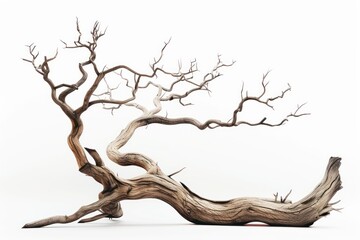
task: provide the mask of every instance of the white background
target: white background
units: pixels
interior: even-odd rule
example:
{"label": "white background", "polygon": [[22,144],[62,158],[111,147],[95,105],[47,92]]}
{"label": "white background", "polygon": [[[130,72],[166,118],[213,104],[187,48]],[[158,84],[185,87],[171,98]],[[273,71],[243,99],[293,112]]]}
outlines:
{"label": "white background", "polygon": [[[359,111],[358,63],[355,56],[358,50],[359,11],[355,1],[185,1],[57,1],[1,1],[0,15],[1,23],[0,148],[1,152],[0,183],[1,198],[0,235],[2,239],[87,239],[103,238],[141,239],[145,237],[152,239],[232,239],[315,239],[327,237],[327,239],[355,239],[360,236],[357,230],[359,193],[359,129],[357,124]],[[76,39],[75,18],[79,18],[83,32],[87,34],[95,20],[108,27],[106,35],[99,41],[98,66],[124,64],[145,71],[165,41],[172,37],[164,64],[175,67],[179,58],[185,64],[196,57],[201,71],[215,64],[217,54],[222,54],[224,61],[237,60],[233,68],[224,70],[224,76],[212,85],[212,97],[202,93],[191,101],[196,105],[186,108],[173,104],[166,109],[172,117],[178,114],[194,116],[200,119],[213,118],[228,119],[239,98],[242,81],[251,93],[257,93],[262,74],[269,70],[270,92],[276,94],[290,83],[293,89],[285,100],[278,102],[275,111],[270,111],[248,105],[247,111],[250,116],[262,118],[266,114],[273,122],[295,109],[297,103],[308,102],[303,111],[311,112],[311,116],[291,120],[285,126],[274,128],[241,126],[237,128],[201,131],[189,126],[172,127],[154,126],[139,130],[124,150],[141,152],[155,159],[167,174],[186,166],[176,178],[204,197],[215,199],[226,199],[241,196],[271,197],[276,192],[283,196],[292,188],[291,200],[297,200],[312,190],[321,179],[330,156],[342,156],[341,173],[344,187],[333,199],[342,201],[337,205],[344,209],[316,222],[312,228],[293,228],[218,226],[196,226],[185,221],[170,207],[158,200],[125,201],[123,205],[124,217],[114,221],[105,220],[88,224],[55,225],[44,229],[22,230],[21,226],[30,221],[53,215],[73,213],[80,206],[95,201],[100,188],[93,180],[80,174],[65,140],[71,126],[63,113],[51,100],[48,85],[20,58],[29,56],[25,44],[36,43],[42,55],[52,55],[59,47],[59,58],[53,63],[52,76],[55,82],[70,82],[78,80],[77,62],[83,61],[86,56],[83,52],[64,50],[59,39],[70,42]],[[120,110],[113,115],[99,108],[94,108],[84,115],[85,129],[82,141],[85,146],[97,149],[104,158],[107,145],[136,113]],[[115,166],[106,161],[107,165],[121,176],[128,177],[141,173],[138,169]]]}

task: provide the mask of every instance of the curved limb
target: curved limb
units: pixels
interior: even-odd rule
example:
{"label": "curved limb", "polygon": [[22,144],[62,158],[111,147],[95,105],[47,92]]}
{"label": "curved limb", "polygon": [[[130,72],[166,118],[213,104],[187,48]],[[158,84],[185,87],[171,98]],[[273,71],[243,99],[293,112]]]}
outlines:
{"label": "curved limb", "polygon": [[29,223],[24,225],[23,228],[36,228],[45,226],[57,223],[69,223],[77,220],[86,215],[101,209],[103,207],[109,204],[110,203],[119,201],[118,200],[118,194],[112,194],[110,195],[105,197],[91,204],[84,206],[82,206],[79,210],[74,213],[70,215],[67,215],[55,216],[47,218],[37,221]]}
{"label": "curved limb", "polygon": [[96,215],[92,217],[82,219],[77,223],[86,223],[95,221],[103,218],[110,217],[109,215],[105,213],[101,213],[101,214]]}
{"label": "curved limb", "polygon": [[132,188],[127,195],[126,199],[133,199],[154,198],[162,200],[166,202],[177,210],[181,216],[191,222],[199,224],[213,224],[240,225],[255,221],[265,223],[271,225],[295,226],[300,227],[309,226],[322,217],[328,214],[333,210],[338,210],[333,208],[334,203],[329,203],[337,191],[341,189],[341,183],[339,171],[341,158],[333,157],[330,159],[323,179],[317,187],[306,197],[294,203],[277,201],[270,201],[265,199],[255,198],[238,198],[226,201],[214,201],[203,198],[194,193],[187,187],[183,184],[178,183],[169,177],[162,175],[147,174],[130,180],[132,183]]}
{"label": "curved limb", "polygon": [[119,152],[118,150],[127,143],[134,133],[136,129],[147,124],[146,123],[143,118],[139,118],[129,123],[126,128],[122,130],[118,137],[108,145],[106,153],[109,159],[118,164],[124,166],[134,165],[142,168],[147,171],[153,171],[154,169],[158,169],[157,164],[152,160],[148,157],[144,155],[136,153],[128,153],[124,154]]}
{"label": "curved limb", "polygon": [[[51,89],[52,98],[72,121],[72,131],[68,139],[68,143],[76,158],[81,172],[91,176],[105,187],[100,196],[99,201],[81,208],[71,216],[57,216],[28,224],[23,227],[39,227],[55,223],[69,223],[97,210],[101,210],[109,216],[117,217],[123,215],[118,201],[125,199],[157,198],[169,203],[184,217],[193,223],[212,224],[242,224],[252,221],[260,221],[273,225],[300,226],[308,226],[321,217],[329,213],[333,208],[329,202],[332,197],[341,187],[340,176],[338,170],[340,163],[340,158],[331,158],[324,179],[314,191],[302,200],[292,204],[286,201],[287,197],[279,202],[255,198],[240,198],[227,201],[211,201],[197,195],[184,185],[176,182],[169,176],[164,175],[155,162],[146,156],[135,153],[122,154],[117,151],[131,138],[137,128],[154,123],[167,125],[184,124],[190,124],[200,129],[237,126],[243,124],[254,126],[260,125],[277,126],[284,124],[291,117],[299,117],[307,114],[298,113],[302,105],[278,123],[268,123],[265,118],[258,122],[253,123],[237,119],[237,114],[242,111],[246,102],[251,101],[273,108],[271,102],[283,98],[290,89],[290,86],[276,97],[265,97],[266,88],[268,84],[265,80],[267,74],[263,75],[262,92],[255,96],[244,95],[242,89],[240,102],[233,112],[232,118],[227,122],[211,119],[203,123],[191,118],[182,118],[172,119],[156,115],[161,111],[160,101],[171,101],[175,99],[186,106],[182,101],[195,91],[209,91],[208,86],[209,82],[221,76],[218,70],[222,67],[230,66],[233,64],[223,64],[219,57],[216,67],[204,76],[201,83],[192,82],[193,75],[197,70],[196,61],[192,62],[188,71],[182,72],[180,63],[178,72],[172,73],[156,66],[162,58],[164,47],[161,52],[159,59],[155,59],[148,74],[138,72],[125,65],[119,65],[100,72],[95,64],[97,40],[106,32],[100,32],[98,22],[95,23],[91,34],[93,38],[90,42],[82,43],[80,29],[77,21],[78,39],[73,47],[65,44],[65,48],[87,48],[90,52],[89,60],[79,65],[79,69],[82,75],[77,84],[71,85],[65,84],[55,85],[49,76],[50,71],[49,62],[55,59],[57,54],[50,58],[45,57],[43,63],[38,66],[34,63],[38,56],[33,45],[28,46],[31,57],[31,60],[23,59],[31,63],[36,71],[41,74]],[[96,152],[89,150],[90,155],[95,159],[96,166],[88,163],[83,149],[79,141],[83,128],[80,115],[91,106],[98,103],[107,104],[135,106],[144,112],[143,116],[131,122],[109,146],[107,152],[110,159],[121,165],[134,165],[144,168],[148,173],[130,180],[118,179],[110,170],[106,168]],[[124,70],[134,75],[134,86],[125,85],[132,90],[132,96],[124,100],[103,99],[95,100],[90,99],[100,83],[104,80],[106,75],[117,70]],[[82,105],[74,111],[65,101],[66,96],[72,92],[88,78],[83,66],[92,64],[97,77],[85,94]],[[150,86],[159,88],[158,95],[154,98],[155,110],[149,111],[134,103],[136,93],[139,88],[146,88]],[[174,78],[169,88],[164,87],[151,81],[144,85],[140,86],[140,79],[147,78],[151,79],[156,78],[158,74],[163,74]],[[185,82],[193,87],[181,94],[173,93],[174,85]],[[82,219],[84,221],[91,221],[99,219],[105,215],[100,214],[94,217]],[[56,91],[61,88],[67,88],[58,97]],[[160,97],[162,91],[167,92]]]}
{"label": "curved limb", "polygon": [[191,191],[186,185],[177,182],[170,177],[160,172],[155,173],[150,172],[132,179],[124,181],[120,179],[117,180],[118,187],[114,188],[111,193],[95,203],[82,207],[72,215],[66,216],[55,216],[31,223],[25,225],[24,228],[29,228],[40,227],[56,223],[67,223],[75,221],[88,214],[97,210],[101,210],[102,214],[81,220],[82,223],[93,221],[106,217],[120,217],[122,213],[121,209],[115,214],[110,213],[106,210],[118,210],[119,208],[114,207],[119,201],[128,199],[131,200],[149,198],[155,198],[164,201],[173,207],[182,216],[189,221],[197,224],[240,225],[255,221],[277,226],[290,226],[303,227],[310,226],[322,217],[329,214],[333,210],[337,210],[332,206],[338,202],[330,203],[330,201],[337,191],[341,189],[341,181],[339,171],[341,158],[333,157],[330,159],[322,181],[312,192],[302,199],[294,203],[287,201],[271,201],[267,199],[255,198],[237,198],[225,201],[215,201],[204,198]]}

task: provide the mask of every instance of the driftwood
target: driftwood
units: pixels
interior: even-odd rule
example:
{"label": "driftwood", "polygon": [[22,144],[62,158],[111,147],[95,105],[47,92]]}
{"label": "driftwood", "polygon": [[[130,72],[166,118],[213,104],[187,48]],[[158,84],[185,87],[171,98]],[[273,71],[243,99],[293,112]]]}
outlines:
{"label": "driftwood", "polygon": [[281,226],[295,226],[302,227],[309,226],[322,217],[329,214],[333,209],[334,203],[328,203],[334,195],[341,187],[341,182],[339,172],[340,162],[341,158],[333,157],[329,161],[323,179],[319,184],[312,192],[302,199],[296,202],[292,203],[286,199],[282,199],[238,198],[225,201],[214,201],[201,197],[193,192],[186,186],[182,183],[179,183],[161,171],[155,164],[150,168],[146,174],[127,180],[118,178],[106,168],[88,164],[81,171],[87,174],[93,174],[102,179],[105,174],[107,179],[112,179],[113,186],[111,190],[105,193],[100,194],[100,200],[89,205],[81,207],[78,211],[71,215],[67,216],[57,216],[26,224],[24,228],[42,227],[48,225],[56,223],[69,223],[77,220],[95,211],[100,211],[100,214],[89,218],[84,218],[78,222],[83,223],[94,221],[103,218],[117,218],[122,216],[122,210],[120,204],[121,200],[132,199],[130,200],[149,198],[154,198],[159,199],[169,204],[182,216],[189,221],[198,224],[226,224],[243,225],[250,222],[262,222],[270,225]]}
{"label": "driftwood", "polygon": [[[159,199],[167,203],[177,210],[179,214],[189,221],[198,224],[229,224],[242,225],[253,221],[265,223],[271,225],[294,226],[310,226],[318,219],[332,212],[334,203],[329,203],[334,194],[341,188],[341,184],[339,172],[340,158],[334,157],[330,158],[323,180],[310,194],[295,203],[291,203],[288,199],[288,195],[279,199],[277,195],[272,199],[248,198],[238,198],[226,201],[212,201],[199,196],[193,192],[185,185],[176,181],[171,177],[178,172],[167,175],[163,173],[154,160],[140,153],[123,153],[119,151],[129,140],[137,129],[151,124],[174,125],[186,124],[194,126],[201,130],[222,127],[235,127],[241,125],[257,126],[262,125],[272,127],[281,126],[291,118],[301,117],[308,114],[299,112],[303,105],[298,106],[294,112],[289,114],[280,121],[274,123],[268,122],[266,116],[255,122],[238,119],[238,113],[242,112],[247,102],[254,102],[272,109],[274,100],[282,99],[290,90],[290,86],[276,96],[266,96],[268,83],[265,79],[268,74],[263,75],[261,86],[262,91],[257,95],[250,95],[241,88],[241,99],[232,113],[230,121],[224,121],[213,119],[201,122],[193,118],[171,118],[161,112],[162,108],[162,102],[177,100],[183,107],[191,104],[183,102],[188,96],[198,91],[209,91],[209,83],[221,76],[220,69],[231,66],[235,63],[226,64],[221,61],[220,56],[213,70],[203,76],[199,84],[193,79],[197,69],[196,61],[191,62],[188,69],[184,71],[180,62],[178,71],[172,72],[158,66],[168,42],[164,46],[159,57],[150,66],[150,73],[141,73],[125,65],[119,65],[101,70],[95,65],[97,41],[106,33],[100,31],[98,22],[92,28],[90,41],[83,41],[81,32],[77,21],[78,38],[72,46],[64,43],[66,49],[80,48],[89,51],[89,57],[86,61],[79,63],[80,78],[75,84],[54,84],[50,77],[50,62],[56,59],[57,55],[49,58],[45,56],[43,61],[38,65],[37,60],[39,54],[35,52],[35,45],[28,45],[31,59],[23,59],[31,63],[36,71],[50,87],[52,100],[57,104],[70,120],[72,124],[71,132],[68,137],[68,144],[74,155],[78,165],[79,171],[93,178],[103,186],[103,191],[98,195],[99,200],[91,204],[82,207],[76,212],[70,215],[52,217],[26,224],[24,228],[41,227],[56,223],[69,223],[80,219],[80,223],[90,222],[103,218],[119,218],[123,214],[120,201],[148,198],[154,198]],[[140,110],[142,115],[129,123],[116,139],[108,145],[107,155],[110,160],[121,166],[133,165],[144,169],[146,173],[131,179],[124,179],[115,175],[106,165],[96,150],[83,147],[80,142],[83,126],[81,115],[95,104],[102,104],[104,108],[113,111],[122,106]],[[92,69],[96,75],[89,88],[83,97],[83,103],[77,108],[71,107],[66,100],[67,96],[80,88],[88,79],[87,67]],[[155,88],[157,92],[153,99],[154,109],[149,109],[135,102],[138,89]],[[111,87],[106,80],[106,76],[115,72],[129,93],[122,99],[113,99],[112,92],[118,87]],[[160,74],[173,80],[167,88],[155,81]],[[174,93],[174,86],[181,83],[190,86],[184,93]],[[99,84],[106,82],[106,92],[96,94]],[[94,159],[95,164],[89,163],[85,151]],[[86,216],[97,211],[101,213],[90,217]],[[132,75],[133,81],[129,80],[128,75]]]}

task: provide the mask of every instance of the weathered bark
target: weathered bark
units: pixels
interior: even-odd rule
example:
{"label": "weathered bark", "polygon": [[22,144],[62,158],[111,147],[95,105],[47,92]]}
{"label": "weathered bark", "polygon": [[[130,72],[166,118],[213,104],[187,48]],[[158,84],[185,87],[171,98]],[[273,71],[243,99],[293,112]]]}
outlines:
{"label": "weathered bark", "polygon": [[[167,203],[177,210],[179,214],[189,221],[198,224],[210,224],[241,225],[255,221],[277,226],[281,225],[302,227],[309,226],[322,217],[328,214],[334,209],[332,203],[329,203],[334,194],[341,188],[341,182],[339,172],[340,162],[341,158],[333,157],[330,159],[323,178],[319,185],[308,195],[295,203],[278,201],[268,199],[252,198],[238,198],[226,201],[214,201],[203,198],[194,193],[187,187],[164,174],[160,170],[153,173],[148,173],[129,180],[125,180],[116,178],[115,187],[108,193],[95,203],[82,207],[76,212],[69,216],[57,216],[26,224],[24,228],[40,227],[56,223],[67,223],[75,221],[90,213],[100,210],[107,206],[111,206],[111,209],[115,209],[120,200],[132,199],[155,198],[163,201]],[[104,212],[99,215],[89,218],[81,220],[80,222],[90,222],[105,217],[118,218],[123,214],[113,214]],[[106,174],[112,174],[106,171]]]}
{"label": "weathered bark", "polygon": [[[133,165],[143,168],[147,173],[131,179],[123,179],[116,176],[107,168],[96,150],[85,148],[95,161],[95,165],[89,163],[79,139],[82,131],[82,123],[79,117],[72,117],[72,130],[68,138],[68,143],[76,158],[81,172],[92,177],[104,187],[97,202],[80,208],[77,212],[68,216],[57,216],[26,224],[23,228],[41,227],[56,223],[67,223],[75,221],[95,211],[100,211],[100,214],[80,220],[80,223],[91,222],[105,217],[116,218],[123,216],[120,200],[131,200],[149,198],[154,198],[164,201],[177,210],[179,214],[189,221],[198,224],[214,224],[241,225],[251,222],[262,222],[270,225],[297,226],[302,227],[311,225],[320,218],[328,214],[333,210],[333,204],[329,203],[334,194],[341,188],[341,182],[339,172],[341,158],[331,157],[323,179],[311,193],[298,202],[292,203],[285,200],[252,198],[238,198],[226,201],[214,201],[203,198],[194,193],[187,187],[171,178],[172,174],[168,175],[164,174],[155,162],[150,158],[138,153],[120,153],[119,149],[123,147],[133,135],[138,128],[152,124],[165,124],[169,125],[190,124],[202,129],[208,128],[213,121],[203,123],[187,118],[172,119],[159,117],[155,115],[160,109],[156,109],[152,111],[143,111],[143,115],[131,122],[107,148],[107,156],[114,162],[123,166]],[[158,103],[155,98],[154,103]]]}
{"label": "weathered bark", "polygon": [[[36,72],[40,74],[45,82],[49,85],[52,99],[71,121],[72,128],[68,138],[68,144],[78,164],[79,171],[91,177],[102,185],[103,189],[96,202],[82,207],[74,213],[68,216],[57,216],[26,224],[24,228],[41,227],[57,223],[68,223],[81,219],[80,223],[91,222],[105,217],[118,218],[124,215],[119,201],[130,199],[157,198],[167,203],[177,210],[180,215],[191,222],[201,224],[231,224],[240,225],[255,221],[273,225],[296,226],[309,226],[322,217],[334,210],[333,204],[329,203],[334,194],[342,187],[339,172],[340,158],[331,157],[323,179],[311,193],[299,201],[292,203],[286,197],[278,201],[276,195],[275,200],[255,198],[238,198],[226,201],[214,201],[203,198],[194,193],[187,187],[171,178],[175,173],[168,175],[164,174],[155,162],[147,156],[137,153],[124,153],[118,152],[129,140],[138,128],[152,124],[173,125],[185,124],[194,126],[201,130],[222,127],[235,127],[241,125],[257,126],[261,125],[270,127],[281,126],[291,118],[302,117],[309,113],[299,113],[304,104],[297,106],[295,112],[289,114],[278,122],[268,122],[265,116],[258,121],[253,122],[238,118],[238,113],[242,112],[248,102],[253,102],[273,109],[274,101],[281,99],[291,90],[290,85],[277,96],[267,96],[267,87],[269,82],[265,81],[268,73],[264,74],[261,83],[261,92],[256,95],[250,95],[242,86],[240,100],[231,115],[231,119],[227,121],[212,119],[202,122],[196,119],[187,117],[177,118],[170,118],[161,114],[162,102],[178,101],[181,105],[186,106],[192,104],[182,102],[190,95],[199,91],[209,91],[209,83],[221,76],[220,69],[231,66],[235,63],[224,64],[219,56],[215,67],[209,72],[204,74],[199,83],[194,80],[194,74],[198,71],[196,61],[191,61],[188,68],[184,70],[180,61],[177,71],[168,71],[159,65],[168,42],[164,46],[159,57],[151,64],[149,73],[140,72],[125,65],[119,65],[99,71],[96,62],[96,49],[98,41],[105,33],[100,31],[98,21],[93,26],[90,41],[83,41],[81,32],[77,21],[78,37],[73,46],[65,44],[66,49],[85,49],[90,53],[87,60],[79,63],[80,79],[73,84],[62,83],[56,86],[50,78],[50,68],[49,63],[57,57],[57,52],[54,57],[45,57],[41,64],[36,63],[38,55],[33,44],[28,46],[30,58],[24,60],[31,63]],[[117,164],[123,166],[131,165],[143,168],[147,173],[131,179],[123,179],[117,176],[106,167],[100,156],[94,149],[84,148],[79,141],[84,127],[80,116],[91,107],[97,104],[103,104],[104,108],[112,111],[122,106],[137,108],[143,113],[140,117],[130,122],[117,138],[107,146],[107,157]],[[72,108],[66,101],[67,96],[79,88],[89,79],[85,66],[91,66],[96,76],[83,97],[83,103],[76,109]],[[105,81],[106,76],[119,70],[120,81],[124,81],[126,87],[130,92],[122,99],[113,99],[112,94],[113,88]],[[149,110],[136,102],[138,89],[155,88],[157,93],[153,100],[154,108]],[[170,83],[165,87],[156,81],[158,75],[163,75],[170,79]],[[104,80],[108,90],[99,94],[94,94],[98,87]],[[175,92],[175,88],[179,83],[188,86],[186,91],[182,93]],[[121,74],[124,70],[133,77],[133,83]],[[89,162],[86,156],[85,149],[95,161],[95,165]],[[82,217],[99,210],[100,214],[84,218]],[[94,95],[99,98],[95,100],[91,99]]]}
{"label": "weathered bark", "polygon": [[154,175],[148,174],[132,180],[133,186],[131,190],[128,194],[127,199],[156,198],[165,201],[173,207],[186,219],[193,223],[206,224],[235,224],[240,225],[255,221],[266,223],[270,225],[299,226],[310,226],[321,217],[327,215],[333,208],[329,202],[333,196],[341,187],[341,183],[338,169],[340,165],[340,158],[333,157],[330,160],[323,179],[319,185],[308,195],[300,201],[293,203],[288,203],[276,202],[271,200],[255,198],[238,198],[227,201],[214,201],[203,198],[192,192],[184,185],[180,185],[175,181],[163,175]]}

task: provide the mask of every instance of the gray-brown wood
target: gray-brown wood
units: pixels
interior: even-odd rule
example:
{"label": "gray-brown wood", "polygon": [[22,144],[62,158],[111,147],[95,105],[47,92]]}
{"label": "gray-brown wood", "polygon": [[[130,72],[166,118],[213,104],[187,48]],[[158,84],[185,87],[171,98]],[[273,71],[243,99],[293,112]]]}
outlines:
{"label": "gray-brown wood", "polygon": [[[98,21],[92,28],[90,41],[84,41],[77,21],[78,39],[71,45],[64,43],[66,49],[83,49],[89,52],[88,59],[79,63],[80,79],[73,84],[55,84],[52,80],[50,74],[51,65],[59,54],[57,53],[52,57],[39,61],[34,45],[28,45],[30,59],[23,59],[31,63],[36,72],[40,74],[50,88],[52,100],[64,113],[71,120],[71,129],[68,138],[68,144],[77,162],[80,172],[90,176],[104,187],[98,197],[98,201],[82,207],[72,215],[56,216],[26,224],[24,228],[41,227],[57,223],[68,223],[81,219],[80,223],[95,221],[104,217],[119,218],[124,214],[120,204],[121,200],[133,200],[147,198],[154,198],[159,199],[167,203],[177,210],[180,215],[191,222],[201,224],[232,224],[241,225],[254,221],[262,222],[272,225],[295,226],[309,226],[322,217],[334,210],[330,200],[341,187],[339,171],[340,158],[334,157],[330,158],[323,180],[311,193],[299,201],[292,203],[287,199],[289,194],[283,199],[278,199],[276,195],[274,200],[255,198],[238,198],[226,201],[214,201],[203,198],[192,192],[187,186],[174,180],[171,176],[177,173],[166,175],[151,158],[140,153],[124,153],[119,150],[129,141],[137,129],[151,124],[170,125],[179,125],[184,124],[191,125],[201,130],[223,127],[235,127],[241,125],[257,126],[261,125],[272,127],[281,126],[291,118],[301,117],[309,113],[299,113],[304,105],[299,105],[294,112],[286,115],[279,122],[268,122],[266,115],[258,121],[252,122],[245,119],[238,119],[238,114],[244,110],[248,102],[253,102],[273,109],[274,100],[282,100],[291,89],[290,85],[277,96],[267,96],[268,83],[266,79],[268,73],[263,75],[261,83],[261,91],[256,95],[251,95],[242,88],[239,102],[230,115],[231,119],[227,121],[212,119],[202,122],[189,117],[170,118],[162,112],[162,103],[175,100],[182,106],[188,106],[187,97],[199,91],[209,91],[209,83],[223,75],[219,72],[224,68],[232,66],[234,62],[227,64],[222,62],[220,55],[214,69],[200,77],[200,81],[196,82],[194,74],[198,71],[196,61],[192,61],[186,68],[179,63],[178,71],[169,71],[159,66],[168,42],[164,44],[159,57],[154,59],[149,72],[139,72],[125,65],[119,65],[104,69],[100,71],[96,63],[96,48],[99,40],[105,33],[100,31]],[[129,123],[113,141],[107,146],[107,155],[110,160],[121,166],[136,166],[144,169],[146,173],[131,179],[124,179],[115,175],[108,167],[95,149],[85,148],[81,145],[80,138],[84,129],[84,124],[81,118],[83,113],[96,104],[103,104],[104,109],[113,111],[121,107],[138,109],[141,114]],[[75,109],[66,102],[66,97],[80,88],[88,79],[88,70],[94,71],[95,78],[89,81],[89,88],[84,92],[82,104]],[[112,99],[112,92],[118,87],[111,87],[105,80],[108,74],[116,74],[128,92],[124,94],[123,99]],[[148,109],[137,102],[137,90],[149,88],[158,91],[153,99],[153,109]],[[159,75],[165,75],[170,82],[164,86],[156,81]],[[182,93],[175,92],[175,88],[179,83],[189,87]],[[106,84],[107,91],[100,93],[96,92],[100,84]],[[95,164],[90,163],[86,157],[85,149],[94,160]],[[132,76],[133,82],[123,76],[123,71]],[[97,211],[101,212],[93,216],[86,216]]]}
{"label": "gray-brown wood", "polygon": [[340,158],[333,157],[330,160],[323,179],[319,185],[307,196],[301,200],[294,203],[285,203],[256,198],[239,198],[226,201],[214,201],[205,199],[195,194],[184,185],[179,185],[173,180],[165,176],[146,175],[133,180],[135,184],[131,191],[129,192],[128,199],[152,198],[162,199],[173,207],[186,219],[194,223],[207,224],[238,224],[240,225],[255,221],[262,222],[272,225],[297,226],[309,226],[323,216],[327,215],[333,208],[329,201],[333,196],[341,187],[341,183],[339,174]]}
{"label": "gray-brown wood", "polygon": [[[102,213],[93,217],[81,220],[80,222],[90,222],[105,217],[113,218],[122,216],[121,206],[116,204],[122,200],[131,200],[147,198],[154,198],[159,199],[167,203],[177,210],[179,214],[189,221],[198,224],[226,224],[241,225],[255,221],[277,226],[296,226],[300,227],[309,226],[322,217],[329,214],[334,208],[330,200],[341,187],[341,182],[339,172],[340,162],[341,158],[333,157],[329,160],[323,179],[320,183],[312,192],[302,199],[294,203],[277,201],[273,200],[256,198],[238,198],[226,201],[214,201],[203,198],[192,192],[188,187],[161,173],[148,173],[129,180],[125,180],[117,179],[116,186],[109,194],[98,201],[92,204],[83,207],[73,214],[68,216],[57,216],[26,224],[23,228],[40,227],[56,223],[67,223],[75,221],[90,213],[97,211],[102,211]],[[107,210],[118,209],[119,213],[115,214],[104,211],[104,207],[111,205],[115,203],[116,207],[112,206]]]}

